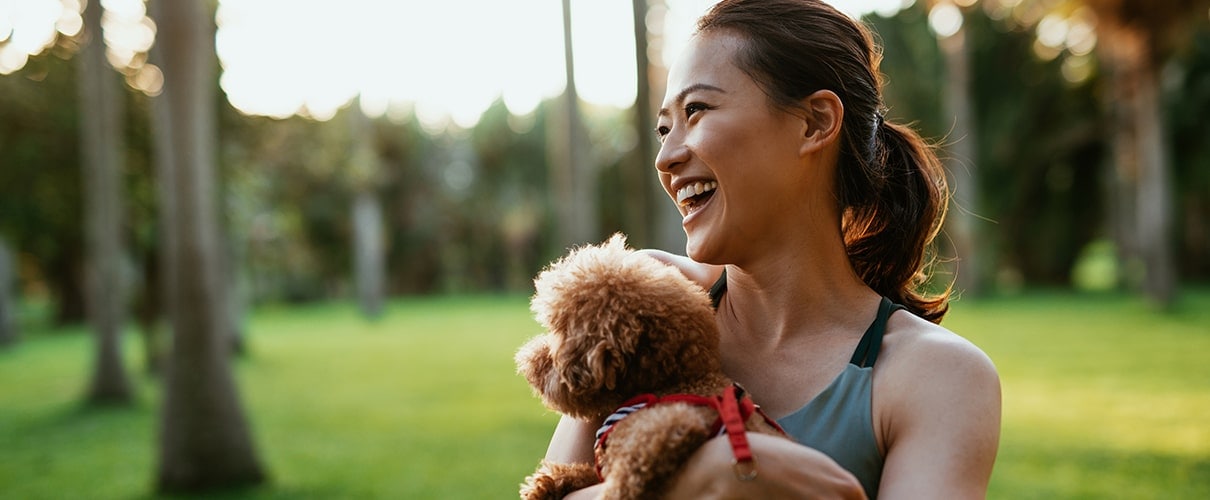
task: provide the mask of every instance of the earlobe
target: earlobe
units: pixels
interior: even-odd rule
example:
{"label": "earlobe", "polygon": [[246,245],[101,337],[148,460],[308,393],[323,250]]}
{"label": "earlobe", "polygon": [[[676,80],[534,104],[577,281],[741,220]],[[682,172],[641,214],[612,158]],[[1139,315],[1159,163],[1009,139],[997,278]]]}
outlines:
{"label": "earlobe", "polygon": [[804,98],[802,102],[803,115],[803,141],[801,153],[805,155],[817,152],[834,143],[839,137],[844,115],[844,107],[839,97],[832,90],[820,90]]}

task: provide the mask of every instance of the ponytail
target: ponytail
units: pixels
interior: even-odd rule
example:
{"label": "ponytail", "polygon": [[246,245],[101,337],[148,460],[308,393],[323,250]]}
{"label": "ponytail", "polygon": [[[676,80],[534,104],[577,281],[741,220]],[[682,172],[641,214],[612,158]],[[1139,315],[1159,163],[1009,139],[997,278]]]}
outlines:
{"label": "ponytail", "polygon": [[[926,294],[922,289],[929,276],[924,272],[926,252],[940,228],[948,200],[948,191],[943,166],[931,147],[910,126],[883,121],[880,113],[875,117],[873,140],[873,157],[864,170],[878,172],[877,176],[846,176],[843,168],[840,177],[865,177],[864,181],[874,180],[872,195],[845,208],[842,229],[847,252],[854,270],[863,281],[878,293],[906,307],[915,314],[937,324],[948,310],[949,287],[937,295]],[[840,183],[842,191],[849,181]]]}

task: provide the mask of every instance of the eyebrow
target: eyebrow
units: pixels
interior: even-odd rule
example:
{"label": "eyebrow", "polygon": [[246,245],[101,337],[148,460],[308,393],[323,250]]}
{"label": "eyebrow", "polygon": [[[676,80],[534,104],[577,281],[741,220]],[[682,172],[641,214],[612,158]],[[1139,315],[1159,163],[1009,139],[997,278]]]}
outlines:
{"label": "eyebrow", "polygon": [[[688,95],[696,91],[712,91],[725,94],[726,91],[718,87],[704,83],[695,83],[681,90],[676,96],[673,102],[679,106],[685,99]],[[670,113],[668,108],[664,107],[659,110],[657,116],[664,116]]]}

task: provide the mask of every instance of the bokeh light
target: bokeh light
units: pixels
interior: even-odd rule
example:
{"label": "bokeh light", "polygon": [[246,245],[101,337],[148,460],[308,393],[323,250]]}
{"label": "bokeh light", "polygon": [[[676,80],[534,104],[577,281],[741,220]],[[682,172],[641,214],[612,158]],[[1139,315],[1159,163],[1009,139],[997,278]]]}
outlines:
{"label": "bokeh light", "polygon": [[963,24],[963,16],[961,10],[957,6],[952,3],[946,2],[940,2],[933,7],[930,11],[928,17],[929,26],[936,35],[942,38],[947,38],[957,33],[961,28]]}

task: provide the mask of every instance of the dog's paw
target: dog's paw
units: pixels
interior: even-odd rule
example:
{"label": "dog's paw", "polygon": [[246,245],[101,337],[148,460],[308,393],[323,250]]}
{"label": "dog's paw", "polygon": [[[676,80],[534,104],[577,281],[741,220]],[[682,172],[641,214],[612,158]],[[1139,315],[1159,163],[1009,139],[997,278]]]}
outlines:
{"label": "dog's paw", "polygon": [[543,461],[534,474],[527,477],[520,490],[520,497],[525,500],[558,500],[573,492],[593,485],[598,481],[595,470],[591,464],[566,464],[550,463]]}

